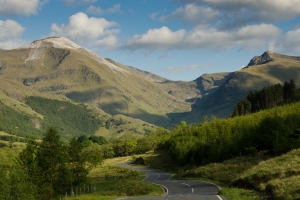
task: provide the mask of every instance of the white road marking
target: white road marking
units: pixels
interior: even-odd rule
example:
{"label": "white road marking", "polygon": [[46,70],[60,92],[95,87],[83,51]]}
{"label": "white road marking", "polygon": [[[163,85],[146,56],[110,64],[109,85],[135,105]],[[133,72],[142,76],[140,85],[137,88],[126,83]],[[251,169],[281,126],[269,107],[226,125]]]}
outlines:
{"label": "white road marking", "polygon": [[185,183],[182,183],[182,184],[187,186],[190,187],[191,187],[191,186]]}
{"label": "white road marking", "polygon": [[219,195],[215,195],[220,199],[218,200],[222,200],[222,199]]}
{"label": "white road marking", "polygon": [[[221,192],[221,188],[217,185],[213,183],[204,181],[200,181],[203,182],[208,183],[214,185],[218,187]],[[221,200],[222,200],[222,199],[221,198]]]}
{"label": "white road marking", "polygon": [[[168,194],[168,188],[166,186],[159,184],[155,183],[151,183],[157,185],[158,185],[164,188],[165,188],[166,193],[162,196],[167,196]],[[222,199],[221,198],[221,200],[222,200]]]}

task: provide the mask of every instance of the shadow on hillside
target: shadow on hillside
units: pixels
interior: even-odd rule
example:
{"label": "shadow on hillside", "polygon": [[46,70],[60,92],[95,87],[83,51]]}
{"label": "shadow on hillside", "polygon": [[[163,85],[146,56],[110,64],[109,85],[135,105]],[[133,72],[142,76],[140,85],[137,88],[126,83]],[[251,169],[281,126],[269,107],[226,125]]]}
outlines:
{"label": "shadow on hillside", "polygon": [[[116,88],[110,87],[111,88],[105,87],[107,88],[102,88],[81,92],[72,92],[65,95],[72,100],[78,102],[87,103],[96,102],[98,107],[107,113],[113,115],[121,114],[130,117],[140,119],[144,121],[158,126],[167,128],[171,127],[170,120],[166,117],[162,115],[154,114],[149,113],[142,109],[137,106],[135,106],[129,98],[119,93],[119,92]],[[102,102],[98,104],[97,102]]]}

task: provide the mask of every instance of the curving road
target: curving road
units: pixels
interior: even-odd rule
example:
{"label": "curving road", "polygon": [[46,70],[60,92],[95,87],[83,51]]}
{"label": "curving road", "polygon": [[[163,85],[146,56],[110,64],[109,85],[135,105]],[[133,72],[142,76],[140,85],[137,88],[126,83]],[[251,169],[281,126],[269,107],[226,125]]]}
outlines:
{"label": "curving road", "polygon": [[202,181],[190,180],[169,180],[171,177],[171,175],[165,172],[159,170],[128,165],[128,163],[122,163],[117,165],[119,166],[145,172],[147,177],[142,181],[148,182],[162,186],[164,188],[165,192],[164,196],[154,197],[147,197],[127,198],[124,199],[145,200],[197,200],[225,200],[227,199],[217,194],[221,189],[220,187],[212,183]]}

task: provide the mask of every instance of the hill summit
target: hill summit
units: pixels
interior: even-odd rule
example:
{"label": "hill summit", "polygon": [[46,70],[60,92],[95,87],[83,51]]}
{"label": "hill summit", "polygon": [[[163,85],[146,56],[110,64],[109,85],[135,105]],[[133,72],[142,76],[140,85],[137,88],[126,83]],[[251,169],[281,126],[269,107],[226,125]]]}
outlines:
{"label": "hill summit", "polygon": [[276,59],[286,59],[300,61],[300,57],[298,56],[289,56],[281,54],[271,51],[266,51],[260,56],[255,56],[252,58],[247,66],[247,67],[256,65],[260,65],[265,64],[269,62],[274,61]]}

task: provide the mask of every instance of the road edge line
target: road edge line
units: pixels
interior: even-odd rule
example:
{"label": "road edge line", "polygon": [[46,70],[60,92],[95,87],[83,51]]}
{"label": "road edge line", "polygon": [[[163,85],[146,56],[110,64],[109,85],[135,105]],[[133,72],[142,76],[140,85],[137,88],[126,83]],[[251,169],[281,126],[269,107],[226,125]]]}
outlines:
{"label": "road edge line", "polygon": [[168,190],[166,186],[159,184],[155,183],[151,183],[159,186],[160,186],[164,188],[165,194],[162,196],[167,196],[168,194]]}
{"label": "road edge line", "polygon": [[220,199],[218,200],[223,200],[219,195],[215,195]]}

